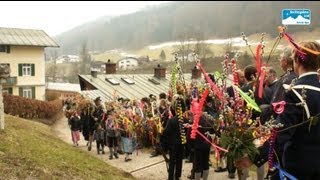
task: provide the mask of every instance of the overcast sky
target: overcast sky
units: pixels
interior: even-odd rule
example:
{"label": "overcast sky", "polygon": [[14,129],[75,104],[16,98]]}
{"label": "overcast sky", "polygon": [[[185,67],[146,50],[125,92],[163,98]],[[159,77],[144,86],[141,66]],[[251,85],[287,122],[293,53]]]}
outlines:
{"label": "overcast sky", "polygon": [[69,30],[84,23],[98,18],[104,16],[115,16],[123,14],[127,14],[135,12],[149,5],[156,5],[169,2],[170,1],[117,1],[78,1],[80,2],[72,1],[11,1],[0,1],[0,27],[26,28],[31,29],[42,29],[50,36],[54,36],[58,34]]}

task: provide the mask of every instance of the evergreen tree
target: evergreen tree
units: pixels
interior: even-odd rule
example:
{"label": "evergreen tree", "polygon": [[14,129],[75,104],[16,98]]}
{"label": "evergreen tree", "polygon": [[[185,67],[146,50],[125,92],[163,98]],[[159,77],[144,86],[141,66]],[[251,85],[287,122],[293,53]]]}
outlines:
{"label": "evergreen tree", "polygon": [[162,50],[159,56],[161,60],[166,60],[166,55],[164,51],[165,50]]}

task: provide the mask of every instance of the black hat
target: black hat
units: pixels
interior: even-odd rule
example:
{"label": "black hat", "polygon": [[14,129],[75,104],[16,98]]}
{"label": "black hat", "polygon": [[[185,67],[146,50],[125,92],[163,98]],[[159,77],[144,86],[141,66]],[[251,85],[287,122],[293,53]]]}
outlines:
{"label": "black hat", "polygon": [[101,101],[101,99],[102,98],[98,97],[93,101],[96,102]]}

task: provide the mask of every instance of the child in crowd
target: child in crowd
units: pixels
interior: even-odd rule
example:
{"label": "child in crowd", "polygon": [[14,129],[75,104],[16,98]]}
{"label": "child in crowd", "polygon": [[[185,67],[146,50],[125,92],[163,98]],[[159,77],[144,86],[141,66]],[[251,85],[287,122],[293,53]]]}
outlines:
{"label": "child in crowd", "polygon": [[101,154],[100,153],[101,150],[102,154],[105,154],[104,147],[105,142],[104,144],[105,135],[104,137],[105,131],[102,127],[100,123],[97,128],[94,132],[94,139],[96,140],[97,150],[97,154]]}
{"label": "child in crowd", "polygon": [[77,112],[78,111],[72,111],[70,114],[70,116],[68,120],[68,123],[71,130],[72,140],[74,145],[77,146],[78,146],[78,143],[80,139],[80,133],[82,130],[82,126],[81,122],[80,117]]}

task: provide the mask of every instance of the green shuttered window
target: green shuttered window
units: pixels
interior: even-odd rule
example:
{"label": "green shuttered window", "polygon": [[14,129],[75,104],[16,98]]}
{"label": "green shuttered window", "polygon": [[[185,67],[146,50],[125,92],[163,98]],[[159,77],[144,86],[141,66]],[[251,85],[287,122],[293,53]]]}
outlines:
{"label": "green shuttered window", "polygon": [[25,97],[26,98],[35,99],[36,93],[35,87],[20,87],[19,90],[19,96]]}
{"label": "green shuttered window", "polygon": [[35,76],[35,64],[18,64],[18,72],[19,76]]}

